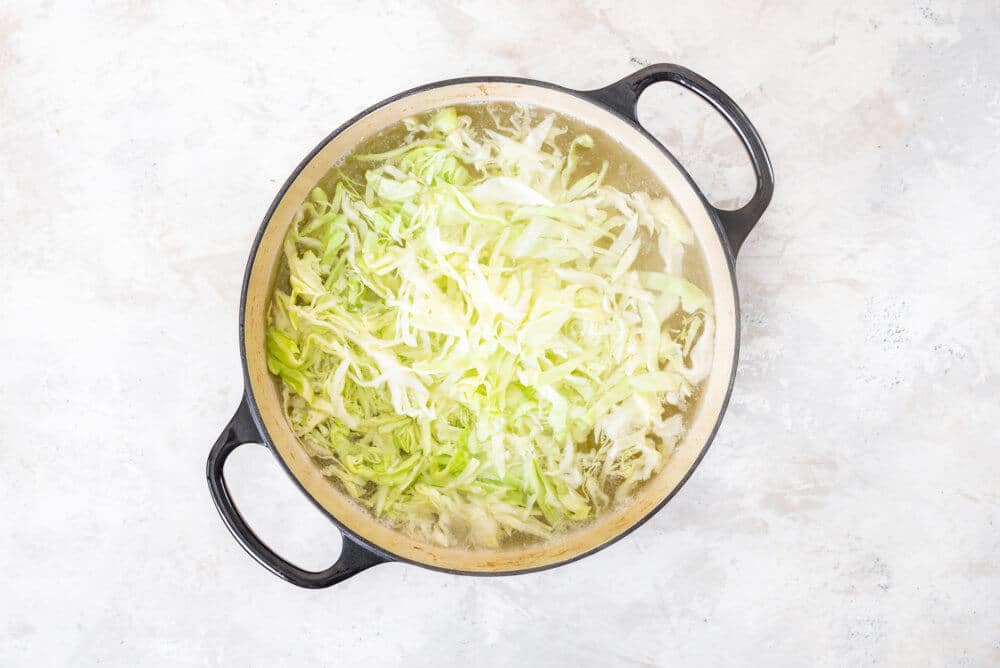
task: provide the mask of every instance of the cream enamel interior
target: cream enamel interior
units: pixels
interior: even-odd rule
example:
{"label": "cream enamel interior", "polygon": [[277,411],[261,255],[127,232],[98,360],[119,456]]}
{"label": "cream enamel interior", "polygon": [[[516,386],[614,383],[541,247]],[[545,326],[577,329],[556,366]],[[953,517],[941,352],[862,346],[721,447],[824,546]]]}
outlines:
{"label": "cream enamel interior", "polygon": [[[500,82],[476,82],[450,85],[412,94],[372,111],[329,141],[306,165],[281,198],[267,223],[254,257],[246,293],[244,339],[249,386],[268,434],[292,474],[318,503],[352,531],[389,552],[409,560],[434,567],[476,572],[510,571],[537,568],[571,559],[603,545],[642,520],[682,483],[710,439],[726,399],[733,370],[735,346],[735,293],[725,251],[701,200],[681,172],[655,144],[628,123],[607,110],[565,92],[522,83]],[[486,101],[509,101],[540,106],[575,117],[606,132],[652,169],[690,222],[704,254],[716,313],[715,344],[712,370],[703,389],[703,395],[686,436],[666,466],[624,507],[604,515],[583,528],[543,543],[507,550],[476,550],[438,547],[411,538],[399,531],[380,523],[325,479],[292,434],[282,411],[278,391],[267,370],[265,351],[266,314],[279,263],[282,242],[299,205],[326,171],[369,135],[405,117],[445,105]]]}

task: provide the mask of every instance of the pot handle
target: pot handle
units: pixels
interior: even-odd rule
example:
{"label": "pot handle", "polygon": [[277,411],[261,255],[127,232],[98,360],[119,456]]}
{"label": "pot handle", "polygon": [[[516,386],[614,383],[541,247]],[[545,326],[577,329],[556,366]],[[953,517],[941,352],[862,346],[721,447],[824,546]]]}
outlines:
{"label": "pot handle", "polygon": [[207,461],[207,480],[212,498],[225,524],[240,545],[259,563],[273,573],[295,585],[306,588],[323,588],[331,586],[364,570],[387,560],[366,548],[342,531],[342,552],[334,565],[327,569],[317,572],[305,570],[281,558],[256,536],[237,509],[232,499],[224,477],[224,465],[229,455],[237,448],[246,443],[263,443],[262,438],[254,422],[244,395],[236,412],[212,448]]}
{"label": "pot handle", "polygon": [[697,94],[711,105],[727,122],[739,137],[750,159],[756,179],[755,192],[747,204],[737,210],[725,210],[712,207],[718,216],[735,255],[767,207],[773,194],[774,182],[773,170],[766,150],[760,136],[746,115],[728,95],[715,85],[700,75],[684,67],[673,64],[654,64],[636,72],[609,86],[584,93],[610,107],[641,127],[636,114],[637,103],[644,90],[654,83],[663,82],[675,83]]}

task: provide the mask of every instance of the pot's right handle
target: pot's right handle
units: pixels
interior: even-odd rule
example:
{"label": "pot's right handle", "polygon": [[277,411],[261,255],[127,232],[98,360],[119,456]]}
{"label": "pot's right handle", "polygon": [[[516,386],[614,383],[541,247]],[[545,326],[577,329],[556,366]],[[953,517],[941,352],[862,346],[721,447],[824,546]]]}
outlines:
{"label": "pot's right handle", "polygon": [[612,108],[639,125],[636,110],[639,98],[645,89],[656,82],[670,82],[678,84],[697,94],[711,105],[727,122],[740,138],[750,158],[756,179],[756,189],[750,201],[741,208],[734,210],[724,210],[713,207],[720,219],[735,255],[752,229],[758,221],[771,200],[774,186],[773,170],[766,150],[758,133],[746,115],[728,95],[715,85],[697,73],[676,64],[653,64],[607,87],[585,93]]}
{"label": "pot's right handle", "polygon": [[245,395],[236,412],[216,442],[208,457],[207,466],[207,475],[211,496],[225,524],[240,545],[258,562],[273,573],[291,583],[304,588],[323,588],[331,586],[368,568],[387,560],[358,543],[342,531],[342,551],[335,564],[320,572],[307,571],[287,561],[278,555],[253,532],[234,504],[224,478],[224,464],[230,454],[242,444],[264,442],[251,416]]}

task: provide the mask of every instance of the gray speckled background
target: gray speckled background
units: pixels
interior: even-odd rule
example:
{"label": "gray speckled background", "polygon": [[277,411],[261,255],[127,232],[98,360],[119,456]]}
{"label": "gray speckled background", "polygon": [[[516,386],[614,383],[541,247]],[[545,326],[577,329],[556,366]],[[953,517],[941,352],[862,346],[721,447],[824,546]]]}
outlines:
{"label": "gray speckled background", "polygon": [[[0,5],[0,351],[0,573],[0,665],[603,665],[1000,665],[1000,141],[1000,11],[995,1],[715,2],[318,3],[292,11],[279,3],[16,2]],[[730,411],[703,465],[679,496],[638,533],[594,557],[553,571],[507,579],[460,578],[399,565],[379,566],[329,591],[298,591],[266,573],[237,548],[212,509],[203,479],[204,456],[241,394],[235,320],[244,261],[259,221],[280,183],[318,139],[366,105],[409,86],[452,76],[493,73],[530,76],[580,88],[597,87],[656,60],[681,62],[711,77],[743,105],[769,145],[779,182],[773,203],[737,263],[744,309],[743,353]],[[263,449],[247,447],[230,461],[234,492],[263,537],[308,567],[324,567],[339,548],[336,532],[296,491]],[[736,140],[704,106],[665,84],[650,90],[640,106],[643,119],[678,155],[714,200],[732,205],[751,184]]]}

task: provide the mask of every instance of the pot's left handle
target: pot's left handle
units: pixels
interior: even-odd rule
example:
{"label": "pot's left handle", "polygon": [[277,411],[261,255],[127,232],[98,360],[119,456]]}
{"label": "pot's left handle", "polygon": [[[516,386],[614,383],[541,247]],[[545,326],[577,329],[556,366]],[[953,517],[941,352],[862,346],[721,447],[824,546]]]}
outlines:
{"label": "pot's left handle", "polygon": [[675,83],[695,93],[709,103],[726,121],[739,137],[750,159],[756,179],[755,191],[747,204],[737,210],[724,210],[713,207],[720,220],[735,255],[771,201],[774,188],[774,174],[767,151],[759,134],[744,112],[731,97],[706,78],[684,67],[674,64],[663,63],[648,66],[607,87],[582,93],[618,111],[641,128],[637,115],[637,104],[642,93],[651,85],[658,82],[668,82]]}
{"label": "pot's left handle", "polygon": [[291,583],[304,588],[323,588],[331,586],[364,570],[387,560],[359,544],[342,531],[343,544],[340,556],[334,565],[327,569],[317,572],[305,570],[285,560],[268,547],[251,529],[234,504],[224,477],[224,465],[229,455],[238,447],[246,443],[263,443],[250,412],[245,395],[236,412],[212,448],[207,460],[207,479],[213,500],[224,522],[239,544],[258,562],[273,573]]}

